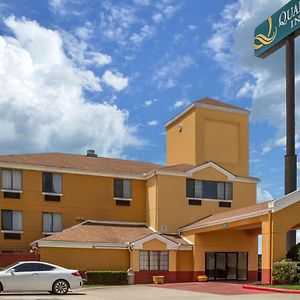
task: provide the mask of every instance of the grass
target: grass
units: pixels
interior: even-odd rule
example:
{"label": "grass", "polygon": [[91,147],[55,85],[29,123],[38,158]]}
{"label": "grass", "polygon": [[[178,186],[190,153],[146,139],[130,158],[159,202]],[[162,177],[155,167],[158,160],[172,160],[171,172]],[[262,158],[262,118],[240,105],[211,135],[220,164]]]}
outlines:
{"label": "grass", "polygon": [[97,284],[93,285],[89,284],[85,284],[81,287],[86,288],[95,288],[102,287],[105,285]]}
{"label": "grass", "polygon": [[282,285],[261,285],[263,286],[273,288],[283,289],[294,290],[300,290],[300,285],[292,285],[284,284]]}
{"label": "grass", "polygon": [[254,284],[261,287],[274,288],[282,289],[295,290],[300,290],[300,285],[298,284],[282,284],[272,285],[268,285]]}

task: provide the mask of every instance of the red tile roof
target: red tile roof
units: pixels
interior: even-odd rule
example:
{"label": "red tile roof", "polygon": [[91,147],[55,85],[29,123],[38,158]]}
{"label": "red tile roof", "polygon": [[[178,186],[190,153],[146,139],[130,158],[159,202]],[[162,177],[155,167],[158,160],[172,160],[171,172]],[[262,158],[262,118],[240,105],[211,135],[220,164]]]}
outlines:
{"label": "red tile roof", "polygon": [[34,165],[49,167],[53,167],[69,169],[74,169],[83,171],[105,173],[133,175],[142,175],[156,169],[163,167],[163,166],[152,163],[120,159],[99,157],[89,157],[85,155],[58,153],[41,153],[37,154],[26,154],[16,155],[0,156],[0,162],[16,163]]}
{"label": "red tile roof", "polygon": [[[265,202],[261,203],[258,203],[254,205],[244,207],[235,209],[231,209],[225,212],[214,214],[202,219],[198,221],[180,228],[180,230],[184,230],[183,231],[191,229],[204,227],[211,226],[221,223],[230,221],[232,219],[238,218],[245,219],[250,217],[246,215],[248,214],[255,213],[263,212],[261,213],[263,214],[267,213],[269,202]],[[246,216],[243,218],[244,214]]]}
{"label": "red tile roof", "polygon": [[[86,221],[85,223],[79,224],[52,235],[45,238],[41,239],[42,241],[63,242],[84,242],[97,243],[120,244],[124,244],[131,243],[146,237],[155,233],[154,231],[147,226],[139,223],[115,223],[96,221]],[[189,246],[190,244],[185,240],[181,237],[175,234],[160,234],[165,238],[178,244],[178,245]]]}
{"label": "red tile roof", "polygon": [[228,103],[223,102],[210,98],[202,98],[204,99],[200,99],[195,102],[197,104],[205,104],[215,106],[223,107],[225,108],[238,110],[243,111],[248,111],[245,109],[243,109],[239,107],[232,105]]}
{"label": "red tile roof", "polygon": [[128,243],[149,235],[153,234],[153,231],[145,225],[139,224],[119,224],[95,222],[90,221],[76,226],[71,227],[58,233],[52,235],[41,240],[50,241],[56,241],[79,242],[84,242],[107,243]]}

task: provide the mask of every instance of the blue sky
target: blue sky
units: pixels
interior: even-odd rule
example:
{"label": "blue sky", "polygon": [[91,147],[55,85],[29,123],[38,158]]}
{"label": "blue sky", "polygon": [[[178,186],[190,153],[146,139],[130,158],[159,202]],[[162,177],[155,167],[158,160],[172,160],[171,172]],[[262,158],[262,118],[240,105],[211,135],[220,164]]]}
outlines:
{"label": "blue sky", "polygon": [[279,197],[283,194],[284,134],[284,53],[282,49],[265,60],[255,58],[253,51],[253,33],[255,26],[288,1],[278,0],[201,1],[197,0],[127,0],[119,1],[91,0],[87,1],[73,0],[2,0],[0,4],[0,125],[2,129],[0,136],[2,154],[54,151],[85,153],[87,148],[94,148],[99,155],[141,160],[164,164],[165,160],[165,145],[164,124],[192,102],[207,96],[252,110],[250,126],[250,175],[259,177],[262,181],[258,191],[259,200],[267,200],[272,197]]}

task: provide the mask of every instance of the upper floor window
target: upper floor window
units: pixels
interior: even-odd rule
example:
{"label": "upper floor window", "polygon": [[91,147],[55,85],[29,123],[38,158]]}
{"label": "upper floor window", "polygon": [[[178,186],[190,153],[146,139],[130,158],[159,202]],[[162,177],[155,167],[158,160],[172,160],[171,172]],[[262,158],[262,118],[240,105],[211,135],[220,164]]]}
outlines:
{"label": "upper floor window", "polygon": [[43,232],[46,233],[51,233],[58,232],[62,231],[62,214],[60,213],[50,213],[47,212],[43,213]]}
{"label": "upper floor window", "polygon": [[16,232],[22,231],[23,226],[22,225],[23,214],[22,211],[2,210],[1,213],[1,229],[4,231],[18,231]]}
{"label": "upper floor window", "polygon": [[6,190],[21,191],[22,189],[22,173],[20,170],[2,169],[2,189]]}
{"label": "upper floor window", "polygon": [[131,199],[132,197],[132,184],[131,180],[123,179],[115,179],[114,182],[114,196],[115,198],[126,199]]}
{"label": "upper floor window", "polygon": [[61,174],[53,173],[43,173],[43,192],[45,193],[62,194],[62,176]]}
{"label": "upper floor window", "polygon": [[232,200],[233,198],[233,187],[232,183],[225,182],[209,181],[203,180],[187,179],[186,184],[186,194],[187,198],[202,199],[207,199],[228,200]]}

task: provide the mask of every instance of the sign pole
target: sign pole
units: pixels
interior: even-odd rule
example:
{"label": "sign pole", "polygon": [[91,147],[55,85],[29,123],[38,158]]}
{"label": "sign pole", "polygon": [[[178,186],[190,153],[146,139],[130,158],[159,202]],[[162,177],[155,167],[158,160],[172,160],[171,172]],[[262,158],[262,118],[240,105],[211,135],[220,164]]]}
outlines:
{"label": "sign pole", "polygon": [[[295,43],[294,36],[289,36],[286,40],[286,144],[285,167],[285,194],[291,193],[297,189],[297,156],[295,153]],[[287,251],[296,244],[296,230],[287,232],[286,243],[286,249]]]}

